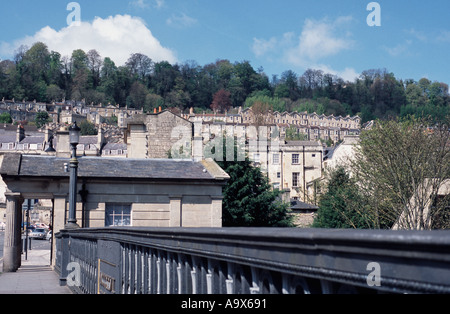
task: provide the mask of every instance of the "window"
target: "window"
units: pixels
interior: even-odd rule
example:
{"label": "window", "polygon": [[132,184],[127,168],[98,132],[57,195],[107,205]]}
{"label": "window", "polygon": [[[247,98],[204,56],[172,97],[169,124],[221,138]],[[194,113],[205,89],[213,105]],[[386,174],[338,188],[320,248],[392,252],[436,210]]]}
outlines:
{"label": "window", "polygon": [[292,154],[292,164],[299,164],[299,154]]}
{"label": "window", "polygon": [[292,173],[292,186],[295,187],[299,187],[299,185],[300,173]]}
{"label": "window", "polygon": [[131,205],[121,204],[106,204],[105,215],[105,226],[131,226]]}
{"label": "window", "polygon": [[274,153],[273,156],[273,164],[279,164],[280,162],[280,157],[278,153]]}
{"label": "window", "polygon": [[281,172],[277,172],[277,178],[281,178]]}

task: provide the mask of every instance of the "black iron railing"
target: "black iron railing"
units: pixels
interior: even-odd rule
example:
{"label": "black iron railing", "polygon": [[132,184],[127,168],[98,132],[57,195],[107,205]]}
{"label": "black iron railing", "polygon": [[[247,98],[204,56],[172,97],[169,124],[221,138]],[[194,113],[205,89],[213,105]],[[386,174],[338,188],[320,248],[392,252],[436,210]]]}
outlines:
{"label": "black iron railing", "polygon": [[370,231],[302,229],[244,228],[190,229],[180,228],[99,228],[92,229],[64,230],[57,234],[56,269],[60,275],[61,284],[66,284],[81,293],[152,294],[215,294],[302,293],[450,293],[450,231]]}

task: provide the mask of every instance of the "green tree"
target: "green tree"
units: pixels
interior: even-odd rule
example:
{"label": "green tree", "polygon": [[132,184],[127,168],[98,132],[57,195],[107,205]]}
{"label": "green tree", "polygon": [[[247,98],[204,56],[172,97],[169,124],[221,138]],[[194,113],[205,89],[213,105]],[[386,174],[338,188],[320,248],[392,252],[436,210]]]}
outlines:
{"label": "green tree", "polygon": [[[292,227],[292,218],[288,211],[288,205],[282,202],[280,198],[280,192],[272,189],[267,177],[263,174],[259,168],[253,166],[250,160],[246,157],[244,161],[229,161],[224,157],[224,161],[216,162],[229,174],[230,179],[224,189],[223,212],[223,225],[227,227]],[[237,157],[237,146],[235,146],[235,157]],[[226,150],[224,146],[223,151],[225,155]],[[224,138],[224,144],[227,142]]]}
{"label": "green tree", "polygon": [[50,64],[50,54],[46,45],[40,42],[33,45],[30,49],[23,53],[23,56],[17,65],[20,76],[20,83],[21,87],[25,92],[24,98],[31,100],[46,100],[46,85],[48,82],[48,76],[47,76]]}
{"label": "green tree", "polygon": [[46,89],[46,93],[47,101],[51,102],[54,101],[61,101],[61,99],[65,97],[65,92],[58,86],[54,84],[50,84]]}
{"label": "green tree", "polygon": [[102,66],[102,62],[103,62],[99,53],[94,49],[92,49],[86,54],[88,66],[90,71],[90,78],[92,82],[92,85],[94,89],[98,87],[100,83],[100,73]]}
{"label": "green tree", "polygon": [[439,215],[439,211],[429,211],[430,201],[438,198],[438,192],[442,185],[450,176],[450,134],[448,127],[449,116],[446,123],[430,123],[426,120],[411,119],[403,121],[378,121],[371,130],[366,130],[361,134],[359,147],[357,147],[354,161],[352,163],[352,170],[374,214],[379,219],[378,226],[390,228],[395,224],[399,229],[430,229],[435,218]]}
{"label": "green tree", "polygon": [[130,89],[130,93],[127,99],[127,105],[128,105],[133,108],[140,109],[144,107],[147,95],[149,94],[147,89],[143,84],[138,81],[135,81],[132,85]]}
{"label": "green tree", "polygon": [[78,72],[82,70],[88,70],[89,60],[87,54],[81,49],[77,49],[72,52],[71,60],[72,70],[72,74],[76,76]]}
{"label": "green tree", "polygon": [[130,74],[137,79],[146,84],[147,83],[147,79],[150,75],[152,71],[153,67],[153,61],[147,56],[140,53],[133,53],[127,61],[126,65],[130,70]]}
{"label": "green tree", "polygon": [[363,198],[359,191],[356,182],[350,176],[343,167],[339,167],[331,172],[326,193],[320,199],[318,212],[313,224],[314,228],[338,228],[345,229],[352,228],[357,229],[374,228],[373,218],[370,213],[364,205]]}
{"label": "green tree", "polygon": [[63,66],[60,53],[51,50],[49,58],[50,59],[49,64],[48,73],[47,75],[49,80],[49,84],[53,84],[59,87],[62,86],[63,80],[62,74],[63,70]]}
{"label": "green tree", "polygon": [[149,93],[146,96],[144,107],[144,111],[148,113],[153,113],[155,108],[163,107],[164,103],[164,101],[162,97],[158,95]]}
{"label": "green tree", "polygon": [[11,124],[13,121],[11,115],[7,112],[5,112],[0,115],[0,123],[2,123]]}
{"label": "green tree", "polygon": [[85,120],[86,121],[81,122],[79,127],[81,128],[80,134],[84,136],[89,135],[97,135],[98,132],[94,125],[90,122]]}
{"label": "green tree", "polygon": [[103,92],[106,98],[106,102],[113,103],[120,103],[119,96],[120,92],[118,92],[118,69],[115,64],[110,58],[106,57],[103,61],[102,66],[100,73],[100,86],[96,89],[100,92]]}
{"label": "green tree", "polygon": [[47,112],[45,111],[43,112],[38,112],[35,119],[35,123],[37,127],[38,128],[42,128],[48,121],[49,123],[49,116]]}
{"label": "green tree", "polygon": [[301,133],[300,133],[298,129],[295,125],[291,125],[286,131],[286,135],[285,137],[286,141],[307,141],[308,139],[308,138],[307,134]]}
{"label": "green tree", "polygon": [[73,51],[71,58],[72,76],[72,84],[71,97],[75,99],[80,100],[86,97],[87,91],[92,88],[92,81],[90,78],[90,72],[88,67],[89,63],[89,59],[86,53],[82,49],[78,49]]}

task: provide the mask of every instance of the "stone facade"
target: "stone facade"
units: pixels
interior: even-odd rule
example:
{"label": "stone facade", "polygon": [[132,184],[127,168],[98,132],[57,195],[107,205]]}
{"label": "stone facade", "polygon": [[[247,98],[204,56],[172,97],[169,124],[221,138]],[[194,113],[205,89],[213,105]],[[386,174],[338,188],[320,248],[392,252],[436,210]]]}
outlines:
{"label": "stone facade", "polygon": [[[205,160],[198,162],[182,160],[146,159],[115,159],[91,157],[80,157],[79,162],[77,212],[77,216],[80,226],[89,227],[104,227],[106,223],[108,207],[115,205],[124,205],[129,211],[130,217],[128,225],[154,227],[221,227],[222,207],[222,187],[230,177],[212,160]],[[5,184],[5,194],[17,193],[24,199],[54,199],[54,221],[55,231],[62,229],[68,216],[68,175],[63,168],[68,159],[48,156],[30,156],[14,154],[2,155],[0,173]]]}
{"label": "stone facade", "polygon": [[239,141],[238,146],[242,148],[241,156],[246,156],[267,175],[274,188],[283,189],[290,189],[290,198],[306,201],[314,194],[314,181],[322,176],[323,145],[318,141],[285,141],[280,138],[275,127],[263,126],[258,129],[254,126],[232,125],[221,123],[210,124],[199,121],[193,123],[168,111],[155,114],[136,116],[128,121],[127,137],[128,153],[128,158],[167,158],[169,150],[172,158],[185,158],[199,160],[207,158],[224,158],[220,149],[223,145],[223,135],[234,136]]}
{"label": "stone facade", "polygon": [[301,141],[294,141],[290,142],[282,142],[277,150],[269,150],[266,166],[269,179],[275,188],[284,189],[290,189],[290,199],[307,201],[310,200],[314,193],[313,186],[314,180],[318,179],[322,177],[322,155],[323,147],[319,142]]}
{"label": "stone facade", "polygon": [[276,127],[279,131],[280,137],[284,138],[286,134],[286,130],[292,127],[298,134],[302,134],[306,139],[314,141],[321,140],[331,140],[335,143],[342,140],[345,136],[352,135],[359,135],[361,128],[361,119],[358,115],[353,117],[347,116],[345,117],[332,115],[328,116],[315,113],[299,112],[285,112],[271,111],[261,114],[255,114],[250,107],[243,110],[239,108],[237,114],[232,114],[228,113],[222,114],[194,114],[193,110],[188,114],[182,116],[192,122],[202,122],[204,129],[211,129],[216,127],[213,125],[223,125],[246,128],[258,125],[264,125],[271,129]]}
{"label": "stone facade", "polygon": [[193,133],[193,124],[190,122],[168,111],[163,111],[155,114],[137,115],[127,121],[127,133],[126,138],[128,154],[128,158],[166,158],[172,154],[172,150],[185,157],[191,157],[192,153],[191,145]]}

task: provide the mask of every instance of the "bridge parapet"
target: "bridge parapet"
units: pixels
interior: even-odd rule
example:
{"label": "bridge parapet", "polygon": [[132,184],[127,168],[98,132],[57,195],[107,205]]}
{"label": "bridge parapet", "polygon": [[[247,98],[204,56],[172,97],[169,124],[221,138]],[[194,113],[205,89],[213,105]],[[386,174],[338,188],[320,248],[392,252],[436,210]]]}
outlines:
{"label": "bridge parapet", "polygon": [[394,231],[253,228],[143,228],[123,227],[64,230],[57,234],[56,270],[60,275],[61,284],[67,284],[81,293],[152,294],[274,294],[383,293],[450,293],[450,231]]}

